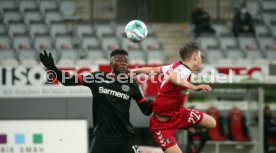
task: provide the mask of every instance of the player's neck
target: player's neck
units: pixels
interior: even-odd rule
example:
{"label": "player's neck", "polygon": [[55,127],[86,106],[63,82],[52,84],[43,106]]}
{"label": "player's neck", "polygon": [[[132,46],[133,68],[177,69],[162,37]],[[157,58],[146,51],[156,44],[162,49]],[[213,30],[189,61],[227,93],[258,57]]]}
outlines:
{"label": "player's neck", "polygon": [[188,67],[191,71],[194,71],[193,66],[191,62],[183,61],[181,61],[184,65]]}

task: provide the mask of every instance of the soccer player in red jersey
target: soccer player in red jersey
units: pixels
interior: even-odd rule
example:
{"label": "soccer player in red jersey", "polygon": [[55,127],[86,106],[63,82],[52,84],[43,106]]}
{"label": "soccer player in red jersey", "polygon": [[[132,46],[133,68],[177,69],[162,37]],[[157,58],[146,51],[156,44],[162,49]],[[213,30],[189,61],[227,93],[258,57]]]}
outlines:
{"label": "soccer player in red jersey", "polygon": [[155,140],[166,153],[182,153],[182,152],[178,145],[176,140],[175,133],[178,129],[187,129],[193,126],[200,125],[207,128],[213,128],[217,125],[215,119],[210,116],[209,115],[199,111],[190,109],[184,107],[184,104],[188,97],[188,90],[203,91],[211,91],[211,87],[205,84],[195,85],[191,84],[191,77],[193,72],[200,70],[202,62],[201,53],[198,46],[194,44],[188,44],[180,49],[180,56],[183,61],[176,62],[170,65],[163,66],[159,67],[147,67],[136,69],[129,70],[132,73],[164,73],[164,78],[155,101],[154,100],[152,108],[154,113],[151,117],[150,124],[150,129],[152,133]]}

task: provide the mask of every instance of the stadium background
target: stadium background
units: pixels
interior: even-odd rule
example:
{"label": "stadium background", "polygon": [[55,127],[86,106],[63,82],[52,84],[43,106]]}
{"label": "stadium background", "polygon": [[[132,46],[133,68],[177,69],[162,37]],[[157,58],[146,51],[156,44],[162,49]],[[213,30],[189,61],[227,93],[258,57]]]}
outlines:
{"label": "stadium background", "polygon": [[[160,1],[154,0],[45,0],[0,0],[0,64],[1,69],[0,102],[0,120],[19,119],[86,119],[92,127],[91,96],[89,89],[78,87],[63,87],[55,83],[51,85],[41,81],[44,70],[42,66],[38,61],[38,53],[44,49],[52,51],[59,67],[77,72],[86,72],[98,70],[110,71],[105,65],[108,64],[108,54],[112,49],[120,47],[129,51],[130,64],[134,67],[145,65],[163,65],[179,60],[178,55],[179,48],[188,42],[194,41],[198,43],[205,57],[205,72],[213,69],[218,73],[228,74],[229,68],[234,69],[233,84],[213,85],[214,90],[211,94],[191,93],[187,106],[193,105],[198,109],[205,111],[211,106],[216,106],[219,110],[220,114],[226,118],[231,108],[235,106],[240,108],[247,119],[246,124],[249,128],[251,141],[244,143],[232,141],[216,142],[211,142],[205,147],[206,151],[217,152],[219,147],[221,152],[229,153],[250,152],[262,152],[262,114],[264,105],[269,105],[275,116],[276,104],[275,87],[276,79],[276,23],[276,1],[270,0],[247,0],[247,6],[254,19],[256,31],[256,37],[245,35],[235,38],[232,34],[231,29],[233,17],[243,0],[204,0],[205,10],[211,15],[211,24],[217,31],[216,35],[207,34],[195,39],[193,33],[193,26],[191,22],[191,15],[197,1],[189,0]],[[139,112],[136,105],[132,105],[131,112],[131,120],[136,129],[138,144],[146,146],[156,146],[148,130],[148,119]],[[133,19],[139,19],[145,22],[149,31],[149,35],[141,44],[133,44],[124,39],[122,35],[125,23]],[[159,85],[146,83],[143,87],[148,97],[153,98]],[[179,133],[180,144],[183,148],[186,142],[184,133],[181,129]],[[271,152],[275,151],[275,146],[271,145]],[[155,88],[148,88],[151,84]]]}

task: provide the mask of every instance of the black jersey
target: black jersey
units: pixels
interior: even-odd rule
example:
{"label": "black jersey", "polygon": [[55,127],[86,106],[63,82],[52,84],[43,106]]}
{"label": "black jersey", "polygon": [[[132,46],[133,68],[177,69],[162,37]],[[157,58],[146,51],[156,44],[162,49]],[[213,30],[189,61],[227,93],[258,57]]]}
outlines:
{"label": "black jersey", "polygon": [[143,93],[137,81],[128,78],[120,82],[111,77],[110,77],[108,73],[100,72],[94,72],[90,74],[92,75],[82,76],[81,83],[82,84],[90,88],[93,94],[93,117],[94,131],[94,135],[99,136],[113,137],[128,136],[134,135],[133,125],[130,122],[129,113],[130,103],[132,98],[137,101],[138,101],[144,98]]}

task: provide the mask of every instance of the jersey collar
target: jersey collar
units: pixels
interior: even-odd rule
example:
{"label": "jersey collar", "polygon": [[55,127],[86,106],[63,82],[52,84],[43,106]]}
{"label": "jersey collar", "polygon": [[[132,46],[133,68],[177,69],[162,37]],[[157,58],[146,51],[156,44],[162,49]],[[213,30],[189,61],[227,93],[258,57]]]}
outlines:
{"label": "jersey collar", "polygon": [[178,62],[187,68],[191,71],[192,71],[190,67],[185,64],[181,61]]}

